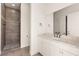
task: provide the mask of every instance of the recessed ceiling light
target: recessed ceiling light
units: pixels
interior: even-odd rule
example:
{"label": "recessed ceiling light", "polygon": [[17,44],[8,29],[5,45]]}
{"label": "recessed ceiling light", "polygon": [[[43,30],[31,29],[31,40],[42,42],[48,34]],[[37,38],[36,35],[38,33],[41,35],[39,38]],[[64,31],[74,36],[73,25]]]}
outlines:
{"label": "recessed ceiling light", "polygon": [[15,6],[15,4],[12,4],[12,6]]}

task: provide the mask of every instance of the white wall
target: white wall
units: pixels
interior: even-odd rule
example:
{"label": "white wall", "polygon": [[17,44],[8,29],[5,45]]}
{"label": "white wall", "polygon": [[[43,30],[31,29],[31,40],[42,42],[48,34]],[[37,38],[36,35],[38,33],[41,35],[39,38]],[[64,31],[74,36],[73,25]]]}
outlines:
{"label": "white wall", "polygon": [[[53,12],[58,10],[59,9],[60,9],[69,5],[71,4],[65,4],[67,5],[63,4],[41,4],[43,3],[39,4],[37,3],[35,4],[31,4],[31,50],[30,51],[31,55],[32,55],[38,52],[39,48],[38,41],[39,43],[38,37],[36,37],[40,34],[45,33],[52,33],[53,35]],[[40,23],[42,23],[42,26],[40,26]],[[47,25],[50,24],[50,26]]]}
{"label": "white wall", "polygon": [[[52,15],[50,13],[50,16],[49,15],[46,15],[46,11],[45,7],[46,9],[46,4],[31,4],[31,51],[30,51],[32,55],[36,53],[38,50],[39,49],[38,42],[39,41],[37,37],[39,34],[49,32],[49,33],[53,33],[53,29],[52,31],[53,27],[53,26],[52,22],[54,22],[52,20],[53,16],[52,18],[50,17]],[[42,23],[42,26],[40,26],[40,23]],[[50,27],[48,27],[48,24],[50,24]],[[47,16],[48,16],[48,17],[47,18]]]}
{"label": "white wall", "polygon": [[28,4],[23,4],[25,3],[21,4],[21,48],[25,47],[30,45],[30,4],[26,3]]}
{"label": "white wall", "polygon": [[75,36],[79,36],[79,11],[77,12],[75,12],[68,14],[68,33],[70,33],[70,34]]}
{"label": "white wall", "polygon": [[1,53],[1,3],[0,5],[0,55]]}

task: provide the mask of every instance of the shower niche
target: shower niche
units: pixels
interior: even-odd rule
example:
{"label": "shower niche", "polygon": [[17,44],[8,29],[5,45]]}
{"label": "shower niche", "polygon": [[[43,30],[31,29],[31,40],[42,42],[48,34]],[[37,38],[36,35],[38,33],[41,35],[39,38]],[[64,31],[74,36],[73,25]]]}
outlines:
{"label": "shower niche", "polygon": [[20,4],[18,3],[2,3],[1,6],[1,40],[2,50],[6,50],[14,48],[16,48],[20,47]]}

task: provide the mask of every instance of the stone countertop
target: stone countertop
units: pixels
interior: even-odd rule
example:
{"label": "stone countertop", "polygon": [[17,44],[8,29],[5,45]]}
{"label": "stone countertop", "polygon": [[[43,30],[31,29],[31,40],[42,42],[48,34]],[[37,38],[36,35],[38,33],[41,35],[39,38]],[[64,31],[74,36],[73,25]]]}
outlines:
{"label": "stone countertop", "polygon": [[44,39],[48,40],[57,41],[57,43],[61,42],[59,43],[64,43],[68,45],[75,46],[73,47],[79,48],[79,40],[75,38],[68,37],[64,37],[58,38],[53,36],[53,34],[48,33],[44,34],[46,33],[38,35],[38,37]]}

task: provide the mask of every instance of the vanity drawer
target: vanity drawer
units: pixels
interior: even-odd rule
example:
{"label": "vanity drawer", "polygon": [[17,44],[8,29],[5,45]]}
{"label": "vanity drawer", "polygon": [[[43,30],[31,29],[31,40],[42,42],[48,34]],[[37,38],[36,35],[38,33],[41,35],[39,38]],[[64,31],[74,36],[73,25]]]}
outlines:
{"label": "vanity drawer", "polygon": [[65,56],[79,56],[79,52],[78,51],[68,50],[62,49],[62,55]]}

